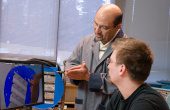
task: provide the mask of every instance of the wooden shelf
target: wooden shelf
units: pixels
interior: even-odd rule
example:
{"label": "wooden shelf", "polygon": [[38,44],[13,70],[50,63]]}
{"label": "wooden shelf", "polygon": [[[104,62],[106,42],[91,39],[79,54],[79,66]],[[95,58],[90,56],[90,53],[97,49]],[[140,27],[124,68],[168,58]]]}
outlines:
{"label": "wooden shelf", "polygon": [[[75,104],[75,99],[77,92],[77,86],[74,85],[70,83],[66,83],[65,94],[65,99],[64,103],[67,104]],[[70,94],[71,92],[71,96]]]}

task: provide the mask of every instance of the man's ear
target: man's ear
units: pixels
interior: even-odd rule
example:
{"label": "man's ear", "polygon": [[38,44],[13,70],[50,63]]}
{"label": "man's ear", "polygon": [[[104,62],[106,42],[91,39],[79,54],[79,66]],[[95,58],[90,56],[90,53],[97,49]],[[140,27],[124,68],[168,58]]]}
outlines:
{"label": "man's ear", "polygon": [[116,27],[117,29],[121,29],[122,27],[122,23],[118,24]]}

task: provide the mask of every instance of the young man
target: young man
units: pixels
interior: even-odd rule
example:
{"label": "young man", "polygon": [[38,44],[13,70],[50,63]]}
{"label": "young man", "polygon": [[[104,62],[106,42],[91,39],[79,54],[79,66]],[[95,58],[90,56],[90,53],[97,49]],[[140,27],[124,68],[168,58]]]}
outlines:
{"label": "young man", "polygon": [[111,56],[108,67],[109,71],[110,81],[116,85],[118,89],[114,92],[107,106],[107,110],[169,110],[168,106],[163,97],[155,90],[145,83],[143,82],[146,80],[150,73],[151,68],[153,61],[153,55],[149,47],[143,42],[142,41],[131,38],[119,38],[121,39],[116,39],[112,46],[113,50],[114,50]]}
{"label": "young man", "polygon": [[122,21],[122,13],[121,9],[117,6],[113,4],[109,4],[105,5],[102,5],[98,10],[94,19],[94,34],[91,35],[87,37],[80,43],[66,62],[66,70],[65,74],[70,78],[72,83],[77,85],[78,87],[78,93],[75,101],[76,103],[76,109],[79,110],[103,110],[106,106],[107,103],[109,99],[110,94],[112,94],[115,88],[105,80],[104,79],[108,72],[106,60],[111,54],[112,53],[111,44],[115,39],[120,37],[124,37],[124,35],[121,29]]}

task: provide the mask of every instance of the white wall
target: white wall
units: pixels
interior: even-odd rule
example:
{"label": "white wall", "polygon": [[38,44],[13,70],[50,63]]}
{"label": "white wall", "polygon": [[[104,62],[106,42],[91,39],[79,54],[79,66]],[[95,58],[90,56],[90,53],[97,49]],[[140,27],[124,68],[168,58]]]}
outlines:
{"label": "white wall", "polygon": [[153,67],[151,73],[151,75],[148,80],[151,81],[160,80],[164,79],[165,80],[170,80],[170,48],[170,27],[169,29],[170,23],[170,0],[127,0],[123,2],[125,4],[124,9],[124,29],[127,35],[141,39],[147,42],[151,47],[154,53],[155,57],[155,59]]}
{"label": "white wall", "polygon": [[73,50],[83,38],[88,35],[93,33],[93,20],[96,12],[99,7],[104,3],[113,2],[113,0],[73,0],[61,0],[60,5],[60,14],[59,25],[58,44],[58,49],[57,62],[62,65],[63,61],[64,60],[68,58],[71,54]]}

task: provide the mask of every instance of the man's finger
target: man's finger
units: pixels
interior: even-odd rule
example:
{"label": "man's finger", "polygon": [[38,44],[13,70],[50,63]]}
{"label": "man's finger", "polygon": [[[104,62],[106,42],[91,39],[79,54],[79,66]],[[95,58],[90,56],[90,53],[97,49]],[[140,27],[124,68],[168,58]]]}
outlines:
{"label": "man's finger", "polygon": [[82,79],[82,76],[76,73],[70,74],[72,73],[66,75],[71,79],[78,80]]}
{"label": "man's finger", "polygon": [[81,68],[81,65],[77,65],[79,66],[75,66],[68,69],[65,71],[68,71]]}
{"label": "man's finger", "polygon": [[71,70],[67,71],[67,74],[76,74],[80,73],[81,69],[73,69],[75,70]]}

